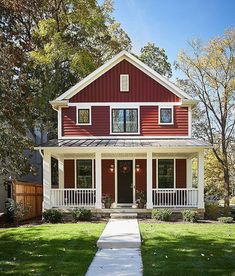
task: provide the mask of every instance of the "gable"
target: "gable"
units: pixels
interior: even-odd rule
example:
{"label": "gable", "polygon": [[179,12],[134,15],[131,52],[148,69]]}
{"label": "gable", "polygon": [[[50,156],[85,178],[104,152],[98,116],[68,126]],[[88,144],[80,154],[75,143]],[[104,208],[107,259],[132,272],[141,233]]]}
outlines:
{"label": "gable", "polygon": [[[76,102],[179,102],[180,98],[165,87],[156,81],[148,75],[132,64],[128,61],[124,59],[80,91],[71,98],[70,98],[69,102],[75,103]],[[129,74],[129,92],[120,92],[120,74]]]}

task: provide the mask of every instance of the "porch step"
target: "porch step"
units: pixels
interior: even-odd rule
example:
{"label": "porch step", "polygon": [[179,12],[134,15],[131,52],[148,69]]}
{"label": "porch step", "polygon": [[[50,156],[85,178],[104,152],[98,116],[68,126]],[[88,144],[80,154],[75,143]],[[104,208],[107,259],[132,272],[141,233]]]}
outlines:
{"label": "porch step", "polygon": [[115,219],[119,218],[120,219],[136,219],[137,217],[137,213],[111,213],[110,216],[111,219]]}

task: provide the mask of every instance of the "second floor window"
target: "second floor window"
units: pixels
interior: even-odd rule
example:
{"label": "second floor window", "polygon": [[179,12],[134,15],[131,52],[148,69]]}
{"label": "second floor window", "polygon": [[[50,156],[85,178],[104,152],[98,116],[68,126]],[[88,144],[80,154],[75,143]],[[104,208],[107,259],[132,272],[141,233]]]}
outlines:
{"label": "second floor window", "polygon": [[138,109],[112,109],[112,132],[115,133],[137,133],[138,131]]}
{"label": "second floor window", "polygon": [[90,112],[91,112],[89,108],[83,109],[78,108],[77,111],[77,123],[80,124],[88,124],[92,123],[90,121]]}
{"label": "second floor window", "polygon": [[159,124],[173,124],[173,108],[171,107],[160,107],[159,110]]}

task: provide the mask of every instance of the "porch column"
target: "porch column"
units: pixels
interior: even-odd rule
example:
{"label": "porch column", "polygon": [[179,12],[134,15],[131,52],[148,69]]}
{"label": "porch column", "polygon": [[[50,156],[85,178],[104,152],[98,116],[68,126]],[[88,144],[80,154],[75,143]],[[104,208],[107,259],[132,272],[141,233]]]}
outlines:
{"label": "porch column", "polygon": [[102,181],[101,170],[101,154],[100,152],[96,152],[95,155],[95,177],[96,183],[95,181],[96,187],[96,199],[95,208],[97,209],[101,209],[102,207],[102,189],[101,185]]}
{"label": "porch column", "polygon": [[43,206],[43,210],[52,208],[51,207],[50,193],[51,185],[51,154],[46,150],[44,150],[43,163]]}
{"label": "porch column", "polygon": [[187,183],[186,187],[188,188],[192,188],[192,159],[190,158],[187,159],[187,165],[186,163],[187,169],[186,169],[187,171],[187,175],[186,173],[187,177]]}
{"label": "porch column", "polygon": [[198,208],[204,208],[204,150],[203,150],[198,153]]}
{"label": "porch column", "polygon": [[153,152],[149,151],[147,153],[147,201],[146,208],[148,209],[152,209],[153,207],[152,190],[152,153]]}
{"label": "porch column", "polygon": [[60,157],[58,159],[58,174],[59,184],[59,188],[62,189],[64,188],[64,159]]}

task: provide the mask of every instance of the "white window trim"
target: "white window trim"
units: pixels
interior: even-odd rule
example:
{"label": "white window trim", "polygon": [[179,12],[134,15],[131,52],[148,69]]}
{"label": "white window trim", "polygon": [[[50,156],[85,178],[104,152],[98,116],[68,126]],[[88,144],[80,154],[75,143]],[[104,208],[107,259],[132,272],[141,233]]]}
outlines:
{"label": "white window trim", "polygon": [[[129,92],[129,74],[120,74],[120,92],[125,92],[123,93]],[[122,81],[123,77],[127,77],[127,89],[123,89],[122,85]]]}
{"label": "white window trim", "polygon": [[[176,189],[176,159],[185,159],[183,158],[174,158],[166,157],[162,157],[160,158],[156,158],[156,188],[159,189]],[[174,160],[174,187],[172,188],[160,188],[158,187],[159,183],[158,176],[159,176],[158,171],[158,166],[159,160],[165,160],[168,159]]]}
{"label": "white window trim", "polygon": [[[110,135],[116,135],[114,136],[123,135],[140,135],[140,108],[139,106],[135,106],[127,107],[129,106],[122,107],[124,106],[118,107],[110,106]],[[138,119],[137,124],[138,124],[137,128],[138,126],[138,132],[112,132],[112,110],[115,109],[137,109],[137,113]]]}
{"label": "white window trim", "polygon": [[[94,164],[94,160],[96,159],[92,158],[77,158],[72,160],[74,160],[75,171],[74,169],[75,173],[75,176],[74,174],[75,180],[75,189],[91,189],[91,188],[79,188],[77,184],[78,184],[77,181],[77,160],[92,160],[92,190],[93,189],[95,188],[94,185],[95,180],[94,182],[95,175],[94,172],[95,171]],[[71,158],[65,158],[64,160],[68,159],[71,160]]]}
{"label": "white window trim", "polygon": [[[161,125],[174,125],[174,107],[172,106],[159,106],[158,115],[158,124]],[[172,113],[171,111],[172,117],[171,116],[172,122],[168,123],[162,123],[160,119],[161,119],[160,113],[161,115],[161,109],[167,109],[165,108],[171,109]]]}
{"label": "white window trim", "polygon": [[[91,106],[87,106],[83,105],[81,106],[77,105],[76,108],[76,125],[86,126],[87,125],[92,125],[92,121],[91,110]],[[89,111],[89,123],[79,123],[78,120],[78,111],[79,109],[83,110],[84,109],[88,109]]]}

